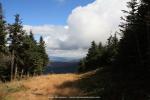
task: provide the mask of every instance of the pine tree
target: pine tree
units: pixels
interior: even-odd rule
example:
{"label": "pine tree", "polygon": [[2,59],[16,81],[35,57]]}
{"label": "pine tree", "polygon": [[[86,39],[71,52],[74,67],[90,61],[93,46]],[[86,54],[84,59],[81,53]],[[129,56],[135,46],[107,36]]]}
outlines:
{"label": "pine tree", "polygon": [[30,37],[32,41],[36,43],[36,39],[35,41],[34,36],[32,30],[30,30],[30,32],[29,37]]}
{"label": "pine tree", "polygon": [[98,64],[97,59],[99,51],[98,53],[98,47],[96,43],[94,42],[96,41],[92,41],[91,46],[88,51],[88,53],[86,57],[86,60],[85,65],[87,68],[85,69],[90,70],[92,70],[97,68],[97,62]]}
{"label": "pine tree", "polygon": [[11,25],[9,25],[9,40],[10,42],[9,49],[11,53],[11,59],[12,57],[11,64],[11,80],[13,79],[14,69],[18,67],[19,64],[23,63],[22,60],[22,59],[19,54],[20,54],[20,48],[22,44],[24,33],[25,33],[23,29],[22,23],[20,19],[20,17],[17,13],[17,15],[15,15],[15,23]]}
{"label": "pine tree", "polygon": [[108,42],[106,46],[106,51],[108,55],[107,58],[108,56],[107,64],[112,64],[115,59],[115,55],[116,56],[118,52],[117,53],[118,47],[118,45],[119,41],[117,37],[117,35],[115,32],[114,36],[110,36],[108,39]]}
{"label": "pine tree", "polygon": [[6,38],[7,33],[6,30],[6,23],[3,18],[3,12],[2,5],[0,2],[0,53],[5,53],[6,51],[6,41],[7,43]]}
{"label": "pine tree", "polygon": [[116,57],[116,60],[113,66],[112,72],[111,77],[112,75],[111,89],[113,92],[108,96],[106,97],[112,97],[113,99],[108,98],[111,100],[115,99],[116,100],[122,100],[120,99],[129,100],[148,100],[145,98],[149,97],[146,95],[150,93],[149,84],[150,84],[148,76],[149,78],[150,76],[149,68],[150,70],[148,62],[147,64],[148,59],[148,55],[147,55],[149,43],[148,42],[148,36],[149,32],[147,30],[147,21],[145,21],[145,17],[148,12],[148,6],[142,3],[140,4],[137,3],[137,0],[130,0],[132,1],[128,2],[128,9],[129,7],[130,11],[125,11],[123,12],[129,14],[124,18],[122,18],[125,22],[120,25],[123,36],[120,41],[119,45],[118,54]]}
{"label": "pine tree", "polygon": [[41,51],[39,52],[42,54],[43,62],[43,67],[47,66],[47,65],[49,61],[48,55],[47,55],[45,47],[45,40],[44,42],[42,35],[40,38],[40,45],[39,46]]}
{"label": "pine tree", "polygon": [[[49,60],[46,51],[45,47],[45,43],[42,37],[41,36],[39,44],[34,38],[32,31],[31,30],[29,36],[23,29],[22,23],[18,14],[16,15],[15,16],[15,22],[12,24],[6,24],[5,19],[4,21],[2,10],[2,6],[0,2],[0,80],[14,80],[12,79],[17,78],[16,76],[20,74],[21,71],[21,76],[24,74],[28,74],[33,75],[34,73],[37,74],[42,74],[43,69],[46,65],[47,66]],[[6,45],[8,42],[8,48],[7,45]],[[6,36],[9,35],[8,37]],[[18,72],[20,73],[17,73]]]}
{"label": "pine tree", "polygon": [[38,75],[42,74],[44,67],[47,66],[49,60],[47,55],[46,53],[45,46],[45,42],[44,42],[42,37],[40,38],[40,42],[37,44],[35,40],[33,34],[31,39],[31,32],[29,36],[27,35],[24,37],[23,44],[21,48],[21,51],[23,51],[22,54],[23,62],[29,62],[24,64],[26,65],[22,65],[25,73],[28,73],[32,75],[34,74],[38,74]]}
{"label": "pine tree", "polygon": [[99,62],[99,66],[104,67],[111,66],[111,65],[115,59],[116,54],[117,56],[118,43],[119,41],[116,34],[113,36],[111,35],[108,39],[108,40],[105,46],[102,46],[100,43],[99,48],[99,52],[98,61],[96,62]]}
{"label": "pine tree", "polygon": [[79,71],[86,72],[84,71],[94,70],[98,68],[102,68],[104,67],[111,66],[111,65],[115,59],[115,55],[116,56],[118,52],[117,51],[118,47],[118,43],[119,41],[116,34],[114,36],[110,36],[108,39],[108,40],[107,44],[103,46],[101,42],[100,42],[98,46],[94,41],[91,44],[91,46],[88,51],[87,56],[80,61],[79,65],[80,67],[79,66]]}
{"label": "pine tree", "polygon": [[79,63],[78,71],[79,73],[87,71],[86,68],[85,64],[86,60],[85,58],[84,58],[80,60]]}
{"label": "pine tree", "polygon": [[9,59],[7,55],[8,55],[8,50],[6,44],[7,43],[6,38],[7,34],[8,34],[6,30],[7,30],[6,27],[7,29],[6,25],[6,21],[4,20],[3,13],[2,5],[0,2],[0,80],[5,81],[3,80],[8,79],[9,74],[10,74],[8,70],[8,65]]}

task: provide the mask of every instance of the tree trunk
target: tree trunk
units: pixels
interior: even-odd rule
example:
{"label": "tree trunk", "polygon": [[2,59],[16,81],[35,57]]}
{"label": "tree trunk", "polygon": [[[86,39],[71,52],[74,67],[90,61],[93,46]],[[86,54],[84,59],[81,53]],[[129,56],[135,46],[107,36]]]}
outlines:
{"label": "tree trunk", "polygon": [[22,68],[20,79],[24,78],[23,77],[23,74],[24,70]]}
{"label": "tree trunk", "polygon": [[13,73],[14,61],[14,49],[11,54],[11,82],[13,79]]}
{"label": "tree trunk", "polygon": [[16,81],[17,77],[17,73],[18,73],[17,63],[15,67],[15,73],[14,78]]}
{"label": "tree trunk", "polygon": [[27,74],[27,78],[31,77],[30,76],[28,71]]}

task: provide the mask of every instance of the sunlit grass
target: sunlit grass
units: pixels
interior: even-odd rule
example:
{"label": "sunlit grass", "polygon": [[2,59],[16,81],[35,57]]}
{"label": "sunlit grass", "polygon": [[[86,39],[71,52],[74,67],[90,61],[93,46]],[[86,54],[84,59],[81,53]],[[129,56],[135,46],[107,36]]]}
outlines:
{"label": "sunlit grass", "polygon": [[65,82],[70,81],[68,82],[73,81],[71,82],[78,80],[79,76],[80,75],[74,74],[53,74],[49,75],[41,76],[37,77],[33,77],[26,80],[16,81],[15,81],[8,83],[4,83],[0,84],[0,100],[19,100],[47,100],[49,96],[54,96],[58,94],[58,93],[64,95],[68,94],[68,96],[71,95],[78,94],[79,92],[79,90],[75,88],[63,88],[65,89],[58,88],[59,86]]}

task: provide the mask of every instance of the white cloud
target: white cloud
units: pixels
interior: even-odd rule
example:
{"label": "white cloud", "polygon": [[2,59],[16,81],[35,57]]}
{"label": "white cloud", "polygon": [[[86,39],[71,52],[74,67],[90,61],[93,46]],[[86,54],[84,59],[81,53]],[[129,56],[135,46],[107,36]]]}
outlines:
{"label": "white cloud", "polygon": [[68,33],[67,30],[68,32],[68,27],[66,26],[62,26],[46,25],[36,26],[24,25],[24,30],[25,30],[29,33],[31,29],[32,31],[35,35],[41,35],[43,36],[47,46],[47,48],[54,49],[59,49],[60,47],[59,43],[60,44],[62,42],[66,41],[68,37]]}
{"label": "white cloud", "polygon": [[52,55],[49,56],[56,57],[63,57],[76,58],[81,58],[86,55],[87,50],[86,49],[82,49],[70,50],[58,50],[60,49],[54,50],[48,49],[47,52]]}
{"label": "white cloud", "polygon": [[41,35],[53,35],[54,37],[57,36],[55,37],[60,36],[60,34],[66,34],[67,26],[63,26],[59,25],[61,26],[49,25],[42,25],[38,26],[24,25],[24,28],[28,33],[31,29],[33,32],[33,33]]}
{"label": "white cloud", "polygon": [[77,41],[82,41],[83,46],[89,45],[90,42],[94,40],[98,42],[101,41],[104,43],[107,39],[111,32],[112,32],[116,31],[120,22],[120,18],[122,15],[121,9],[125,9],[125,3],[127,0],[122,1],[120,0],[97,0],[91,4],[88,5],[83,7],[80,6],[74,9],[70,15],[68,19],[69,32],[73,35],[72,36],[77,38],[79,40]]}
{"label": "white cloud", "polygon": [[24,29],[30,31],[28,30],[32,29],[34,33],[38,34],[43,35],[47,45],[47,52],[52,56],[65,56],[63,57],[69,56],[74,57],[72,56],[78,57],[82,57],[86,55],[85,51],[87,51],[86,48],[88,48],[90,44],[90,42],[94,40],[97,42],[101,42],[105,43],[111,32],[113,32],[117,30],[120,22],[120,17],[121,17],[123,13],[122,14],[121,10],[126,9],[126,2],[130,0],[95,0],[94,2],[85,6],[80,6],[73,9],[71,14],[68,16],[68,20],[67,21],[68,25],[64,26],[46,25],[36,26],[32,26],[26,25],[25,24]]}

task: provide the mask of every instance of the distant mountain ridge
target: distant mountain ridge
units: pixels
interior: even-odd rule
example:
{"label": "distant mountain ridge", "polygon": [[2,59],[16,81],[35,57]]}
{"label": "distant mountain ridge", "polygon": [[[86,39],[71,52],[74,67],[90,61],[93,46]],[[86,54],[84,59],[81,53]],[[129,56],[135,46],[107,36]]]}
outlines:
{"label": "distant mountain ridge", "polygon": [[66,57],[56,57],[52,56],[48,59],[50,59],[50,62],[80,62],[78,61],[82,58],[78,58]]}
{"label": "distant mountain ridge", "polygon": [[65,73],[77,73],[78,71],[78,62],[52,62],[49,64],[48,65],[45,69],[44,72],[44,74],[54,73],[56,74]]}

